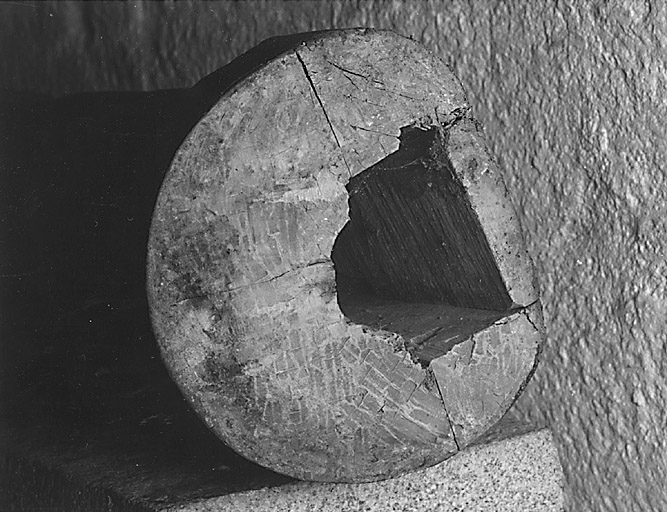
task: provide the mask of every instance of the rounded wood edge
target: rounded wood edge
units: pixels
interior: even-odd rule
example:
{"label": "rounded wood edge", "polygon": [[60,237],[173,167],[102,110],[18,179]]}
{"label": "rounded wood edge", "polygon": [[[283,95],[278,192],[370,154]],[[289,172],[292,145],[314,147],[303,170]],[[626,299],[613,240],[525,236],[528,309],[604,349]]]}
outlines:
{"label": "rounded wood edge", "polygon": [[[174,379],[208,425],[236,451],[272,469],[303,479],[331,481],[369,481],[396,475],[421,466],[435,464],[461,447],[446,408],[442,409],[442,390],[428,372],[411,360],[408,353],[394,350],[401,342],[387,332],[369,333],[366,329],[346,323],[331,291],[336,278],[327,256],[346,219],[345,197],[341,175],[353,176],[397,149],[399,127],[414,125],[441,127],[442,118],[452,119],[466,104],[459,84],[429,52],[416,51],[423,62],[436,62],[438,77],[446,76],[440,84],[406,109],[400,122],[394,116],[376,131],[362,125],[349,123],[346,103],[333,101],[342,82],[352,82],[360,73],[349,65],[355,56],[339,51],[349,37],[385,44],[398,36],[383,32],[355,30],[342,35],[331,33],[285,52],[234,85],[199,123],[178,152],[158,199],[149,245],[148,290],[154,327],[167,365]],[[309,92],[313,110],[319,112],[316,131],[323,156],[318,167],[338,168],[338,176],[322,189],[322,177],[315,178],[315,186],[288,185],[286,191],[292,204],[313,202],[313,189],[319,188],[328,225],[320,240],[326,248],[297,262],[292,287],[320,283],[307,294],[308,311],[333,320],[326,329],[316,329],[323,347],[311,347],[313,354],[339,351],[338,369],[356,365],[356,375],[350,375],[349,407],[340,406],[328,419],[317,420],[304,431],[280,436],[265,423],[284,427],[290,413],[298,424],[309,414],[299,406],[287,414],[276,409],[257,378],[263,371],[268,383],[281,374],[280,360],[262,363],[246,342],[241,349],[231,338],[245,335],[249,322],[238,321],[239,310],[259,312],[265,306],[250,303],[256,299],[248,294],[256,284],[276,288],[275,278],[291,277],[284,269],[263,279],[239,282],[232,314],[227,313],[228,300],[219,293],[192,289],[189,293],[166,293],[159,281],[179,270],[173,265],[165,271],[163,250],[175,241],[170,235],[158,242],[169,230],[179,230],[178,240],[185,244],[188,223],[176,229],[172,213],[189,201],[188,174],[193,166],[217,168],[221,161],[202,156],[202,140],[230,136],[222,120],[245,104],[256,108],[250,97],[239,100],[248,90],[258,90],[260,82],[269,86],[277,69],[302,70],[301,89]],[[212,173],[198,175],[198,187],[212,179],[219,191],[195,202],[198,216],[207,219],[188,235],[202,236],[189,250],[204,262],[215,241],[204,235],[219,215],[225,189]],[[211,341],[222,318],[233,336],[223,343]],[[398,384],[391,387],[397,398],[383,401],[390,388],[378,388],[377,383],[387,379],[387,370]],[[332,369],[320,366],[320,375],[307,377],[303,390],[322,380],[322,373]],[[394,412],[389,423],[377,431],[378,413]],[[327,51],[346,58],[316,70],[327,60]],[[268,295],[276,297],[290,288],[282,283]],[[312,402],[309,410],[322,411],[326,401]],[[363,388],[369,377],[376,377],[374,389]],[[414,42],[400,38],[404,47],[418,48]],[[240,179],[232,186],[247,192],[253,187],[242,188]],[[348,343],[350,328],[359,343]],[[259,395],[264,397],[262,404],[250,402]],[[375,344],[375,350],[363,349],[369,343]],[[184,269],[186,274],[195,270],[196,265]],[[325,343],[338,335],[338,343]],[[225,252],[218,244],[215,255]],[[354,428],[344,425],[352,418]],[[412,440],[399,439],[408,433]],[[294,308],[281,314],[294,314]],[[368,86],[369,95],[377,93]],[[293,396],[285,403],[294,404]],[[186,288],[193,283],[180,283]]]}

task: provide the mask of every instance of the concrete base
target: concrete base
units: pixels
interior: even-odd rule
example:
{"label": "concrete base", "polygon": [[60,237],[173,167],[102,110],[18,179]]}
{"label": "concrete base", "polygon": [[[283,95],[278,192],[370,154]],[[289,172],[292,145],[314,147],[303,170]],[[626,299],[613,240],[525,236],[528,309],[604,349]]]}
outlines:
{"label": "concrete base", "polygon": [[317,484],[301,482],[208,499],[171,509],[180,512],[221,512],[245,510],[262,511],[338,511],[342,510],[365,511],[541,511],[563,511],[562,472],[550,431],[545,429],[486,444],[473,446],[441,464],[399,478],[368,484]]}
{"label": "concrete base", "polygon": [[527,426],[502,422],[477,444],[438,465],[390,480],[367,484],[322,484],[293,481],[225,454],[185,460],[174,457],[174,449],[156,444],[134,444],[113,435],[110,430],[87,436],[54,434],[55,430],[43,428],[20,428],[4,424],[0,433],[0,502],[4,511],[177,511],[181,512],[270,511],[381,511],[390,510],[413,511],[563,511],[562,471],[550,432],[545,429],[532,432]]}

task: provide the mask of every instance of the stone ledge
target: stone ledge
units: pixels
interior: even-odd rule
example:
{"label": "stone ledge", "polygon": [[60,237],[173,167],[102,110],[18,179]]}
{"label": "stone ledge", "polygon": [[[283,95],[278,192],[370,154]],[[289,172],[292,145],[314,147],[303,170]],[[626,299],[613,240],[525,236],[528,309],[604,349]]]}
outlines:
{"label": "stone ledge", "polygon": [[321,484],[298,482],[204,500],[170,509],[179,512],[275,511],[336,510],[381,511],[390,510],[415,511],[563,511],[562,471],[551,434],[547,428],[471,447],[433,467],[390,480],[366,484]]}
{"label": "stone ledge", "polygon": [[165,454],[151,452],[170,450],[169,446],[156,444],[149,449],[139,449],[133,454],[119,438],[107,432],[67,442],[47,428],[19,428],[5,424],[0,431],[0,502],[6,511],[148,511],[177,512],[276,511],[327,510],[376,511],[392,510],[411,511],[563,511],[562,471],[551,433],[546,429],[532,431],[528,425],[502,421],[479,442],[438,465],[397,478],[368,484],[325,484],[294,481],[232,457],[228,459],[178,462],[175,458],[166,466],[162,458]]}

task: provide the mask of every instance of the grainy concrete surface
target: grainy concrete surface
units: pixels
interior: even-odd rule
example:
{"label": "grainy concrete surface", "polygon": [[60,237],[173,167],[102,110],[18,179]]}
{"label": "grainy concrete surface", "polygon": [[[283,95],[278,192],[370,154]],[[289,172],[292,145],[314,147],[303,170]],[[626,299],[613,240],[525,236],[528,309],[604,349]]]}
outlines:
{"label": "grainy concrete surface", "polygon": [[92,431],[72,435],[53,424],[23,425],[0,422],[0,505],[5,512],[69,511],[94,512],[130,511],[134,512],[317,511],[469,511],[558,512],[563,510],[563,475],[552,436],[548,429],[532,430],[532,426],[505,418],[476,444],[437,465],[393,479],[369,484],[325,484],[295,481],[244,461],[239,457],[219,450],[203,438],[198,446],[191,444],[186,459],[173,454],[181,449],[169,441],[169,436],[159,435],[148,441],[134,428],[135,436],[128,435],[128,425],[103,425]]}
{"label": "grainy concrete surface", "polygon": [[551,425],[566,475],[566,510],[667,511],[664,477],[667,472],[667,408],[666,306],[667,276],[666,162],[667,74],[667,7],[663,2],[634,0],[541,2],[508,2],[456,0],[449,2],[342,2],[144,3],[107,4],[14,2],[0,5],[0,86],[59,94],[87,90],[147,89],[188,86],[261,40],[274,35],[315,29],[366,26],[391,29],[418,39],[448,62],[467,90],[476,117],[483,123],[491,149],[500,165],[521,219],[540,278],[549,334],[540,369],[513,410],[513,415]]}
{"label": "grainy concrete surface", "polygon": [[169,512],[229,512],[252,510],[257,512],[354,511],[455,512],[491,512],[502,511],[525,512],[558,512],[563,510],[562,472],[550,432],[546,429],[487,444],[470,447],[452,458],[430,468],[397,478],[369,484],[321,484],[300,482],[213,498],[170,509]]}

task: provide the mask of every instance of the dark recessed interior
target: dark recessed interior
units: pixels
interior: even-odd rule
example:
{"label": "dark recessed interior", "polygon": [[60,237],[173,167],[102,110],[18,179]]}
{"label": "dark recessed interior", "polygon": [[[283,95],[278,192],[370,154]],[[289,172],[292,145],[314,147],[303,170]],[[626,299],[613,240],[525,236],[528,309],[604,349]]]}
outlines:
{"label": "dark recessed interior", "polygon": [[470,204],[466,191],[457,178],[446,151],[446,132],[408,127],[401,130],[399,149],[350,180],[347,186],[349,197],[349,221],[340,232],[333,247],[332,258],[335,266],[338,301],[344,315],[352,322],[392,331],[403,335],[412,354],[425,364],[445,353],[457,343],[510,313],[512,304],[477,217]]}

